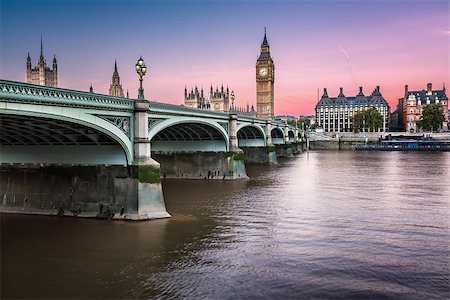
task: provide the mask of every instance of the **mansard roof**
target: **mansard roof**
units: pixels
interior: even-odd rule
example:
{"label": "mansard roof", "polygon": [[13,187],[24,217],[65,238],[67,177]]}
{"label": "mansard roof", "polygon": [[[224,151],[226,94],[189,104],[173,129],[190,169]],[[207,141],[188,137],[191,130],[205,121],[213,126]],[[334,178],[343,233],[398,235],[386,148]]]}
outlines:
{"label": "mansard roof", "polygon": [[[431,99],[429,100],[436,100],[436,96],[437,97],[439,101],[444,100],[448,100],[448,98],[446,94],[446,90],[444,89],[442,90],[432,90]],[[407,96],[413,94],[417,100],[427,100],[427,97],[430,97],[430,95],[427,95],[427,91],[426,90],[423,90],[419,91],[408,91]]]}
{"label": "mansard roof", "polygon": [[378,86],[370,96],[365,96],[362,92],[362,88],[360,88],[360,92],[355,96],[350,96],[348,97],[344,96],[342,89],[341,90],[338,97],[329,97],[325,90],[324,94],[317,104],[315,109],[324,107],[349,106],[389,106],[386,100],[384,99],[379,90]]}

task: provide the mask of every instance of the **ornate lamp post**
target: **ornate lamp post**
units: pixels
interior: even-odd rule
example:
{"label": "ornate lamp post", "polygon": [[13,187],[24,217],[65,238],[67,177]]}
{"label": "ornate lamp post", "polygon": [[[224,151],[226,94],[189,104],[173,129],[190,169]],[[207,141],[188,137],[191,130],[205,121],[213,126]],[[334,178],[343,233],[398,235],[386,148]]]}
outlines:
{"label": "ornate lamp post", "polygon": [[234,109],[234,104],[235,96],[234,91],[232,91],[230,97],[230,98],[232,101],[232,105],[231,106],[233,111]]}
{"label": "ornate lamp post", "polygon": [[144,100],[144,91],[142,85],[143,77],[146,73],[147,72],[147,68],[142,57],[140,57],[136,64],[136,71],[140,77],[139,79],[140,81],[140,87],[138,91],[138,99],[140,100]]}

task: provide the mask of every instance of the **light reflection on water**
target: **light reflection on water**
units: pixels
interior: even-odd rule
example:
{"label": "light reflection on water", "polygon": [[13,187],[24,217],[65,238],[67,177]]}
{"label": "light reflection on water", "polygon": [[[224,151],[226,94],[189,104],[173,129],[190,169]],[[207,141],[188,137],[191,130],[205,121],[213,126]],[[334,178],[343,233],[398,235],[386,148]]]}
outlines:
{"label": "light reflection on water", "polygon": [[171,219],[139,223],[24,216],[2,216],[2,296],[34,298],[215,298],[223,299],[246,298],[394,298],[441,299],[449,297],[449,243],[450,153],[388,152],[313,152],[282,161],[280,166],[248,166],[250,180],[230,182],[182,181],[166,180],[162,185]]}

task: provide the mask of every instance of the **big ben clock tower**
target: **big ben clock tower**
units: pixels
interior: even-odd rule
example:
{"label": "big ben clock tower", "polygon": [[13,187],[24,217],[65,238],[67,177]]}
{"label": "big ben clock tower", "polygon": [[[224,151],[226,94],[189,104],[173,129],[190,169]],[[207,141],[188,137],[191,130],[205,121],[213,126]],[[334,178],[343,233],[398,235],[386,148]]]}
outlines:
{"label": "big ben clock tower", "polygon": [[261,45],[259,58],[257,59],[256,68],[256,87],[257,95],[256,99],[257,105],[257,117],[261,118],[270,119],[274,118],[274,87],[275,67],[272,59],[270,55],[270,48],[266,36],[266,30],[265,28],[264,39]]}

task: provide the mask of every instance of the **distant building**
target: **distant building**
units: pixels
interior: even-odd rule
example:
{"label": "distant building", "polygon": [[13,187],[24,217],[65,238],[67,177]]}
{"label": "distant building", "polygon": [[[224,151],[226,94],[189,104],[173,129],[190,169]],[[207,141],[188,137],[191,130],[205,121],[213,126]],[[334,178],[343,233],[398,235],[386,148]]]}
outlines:
{"label": "distant building", "polygon": [[204,109],[209,109],[215,111],[219,111],[224,112],[229,110],[229,106],[230,94],[228,86],[225,91],[223,85],[219,91],[218,86],[214,91],[211,84],[209,99],[205,97],[203,89],[198,90],[197,86],[188,93],[186,86],[184,93],[185,106],[190,107]]}
{"label": "distant building", "polygon": [[46,86],[54,87],[58,87],[57,66],[57,62],[56,57],[54,54],[52,65],[52,70],[47,65],[43,55],[43,48],[42,37],[41,39],[41,47],[39,60],[37,66],[33,68],[32,67],[30,54],[28,53],[27,61],[26,65],[27,69],[27,83]]}
{"label": "distant building", "polygon": [[124,95],[122,87],[120,83],[120,79],[117,68],[117,62],[115,61],[114,69],[112,77],[112,82],[110,86],[109,93],[109,95],[114,96],[120,97],[124,97]]}
{"label": "distant building", "polygon": [[404,131],[403,120],[403,98],[399,98],[398,101],[396,108],[390,115],[390,123],[389,130],[394,132],[397,131],[397,132]]}
{"label": "distant building", "polygon": [[253,117],[257,117],[257,113],[253,105],[252,105],[250,109],[248,102],[246,108],[240,107],[231,106],[229,111],[230,113],[234,113],[240,115],[248,116]]}
{"label": "distant building", "polygon": [[283,122],[286,123],[289,121],[294,121],[298,119],[294,116],[290,115],[279,115],[274,117],[274,120],[278,120]]}
{"label": "distant building", "polygon": [[430,104],[440,103],[444,110],[444,121],[442,125],[442,129],[447,130],[448,128],[449,117],[448,106],[448,99],[446,95],[446,89],[444,85],[442,90],[432,90],[432,83],[427,83],[427,90],[415,91],[408,91],[408,85],[405,85],[405,94],[403,100],[403,111],[402,116],[403,118],[404,130],[408,132],[419,132],[420,130],[417,126],[417,121],[421,119],[423,108]]}
{"label": "distant building", "polygon": [[353,97],[346,97],[343,92],[343,88],[341,86],[339,96],[330,98],[325,87],[322,96],[315,108],[317,127],[321,127],[326,132],[353,132],[353,116],[357,113],[366,110],[371,107],[375,107],[383,117],[383,127],[378,129],[385,132],[389,125],[389,112],[390,108],[387,102],[383,97],[378,86],[377,86],[370,96],[364,96],[362,87],[359,88],[359,93]]}
{"label": "distant building", "polygon": [[252,104],[251,109],[248,103],[246,108],[240,107],[235,106],[234,101],[232,98],[233,91],[230,92],[228,86],[226,89],[222,86],[220,90],[217,86],[215,91],[211,85],[209,93],[209,97],[206,97],[203,88],[199,90],[197,86],[193,87],[189,93],[185,86],[184,95],[184,106],[194,108],[205,109],[214,111],[227,112],[256,117],[256,113],[257,114],[253,105]]}

